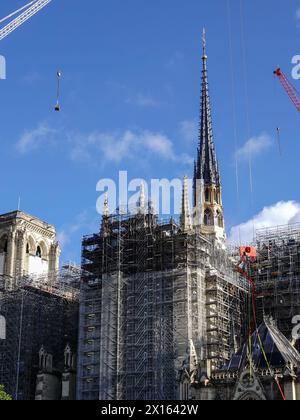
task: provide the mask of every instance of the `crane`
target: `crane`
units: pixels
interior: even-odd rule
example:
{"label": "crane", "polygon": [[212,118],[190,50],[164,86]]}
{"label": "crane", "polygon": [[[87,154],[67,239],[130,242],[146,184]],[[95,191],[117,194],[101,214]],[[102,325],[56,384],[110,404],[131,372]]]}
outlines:
{"label": "crane", "polygon": [[297,90],[291,83],[280,68],[277,68],[274,72],[275,76],[277,76],[282,85],[298,111],[300,114],[300,95]]}
{"label": "crane", "polygon": [[[0,29],[0,41],[5,38],[14,31],[51,2],[53,0],[33,0],[28,3],[20,8],[11,13],[7,16],[1,19],[0,20],[0,26],[4,22],[8,21],[12,18],[15,18]],[[60,81],[61,75],[60,70],[57,74],[58,81],[57,96],[57,103],[55,107],[55,111],[60,111],[59,98]]]}
{"label": "crane", "polygon": [[0,31],[0,41],[7,37],[10,34],[20,26],[23,24],[42,9],[53,0],[33,0],[27,4],[5,17],[0,20],[0,24],[10,19],[17,15],[14,19],[4,26]]}

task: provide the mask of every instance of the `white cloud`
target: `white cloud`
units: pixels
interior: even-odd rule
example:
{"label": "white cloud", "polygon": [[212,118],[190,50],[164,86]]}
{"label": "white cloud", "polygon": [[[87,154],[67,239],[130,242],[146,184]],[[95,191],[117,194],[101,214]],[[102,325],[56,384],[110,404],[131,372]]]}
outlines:
{"label": "white cloud", "polygon": [[189,142],[193,142],[197,143],[197,138],[199,137],[198,130],[198,124],[196,120],[185,120],[181,122],[180,123],[179,125],[180,133],[185,141]]}
{"label": "white cloud", "polygon": [[72,160],[80,160],[93,162],[95,159],[118,163],[126,159],[144,159],[150,155],[157,156],[166,160],[176,161],[186,163],[192,162],[191,158],[186,155],[177,156],[174,151],[174,147],[173,143],[166,135],[145,130],[137,131],[127,130],[124,132],[107,133],[95,132],[87,136],[69,136],[72,145],[71,150],[71,156]]}
{"label": "white cloud", "polygon": [[70,243],[70,237],[66,231],[64,230],[60,230],[62,231],[57,232],[57,240],[59,243],[62,249],[68,244]]}
{"label": "white cloud", "polygon": [[156,100],[149,94],[148,95],[140,93],[139,93],[134,96],[129,97],[126,101],[127,104],[134,105],[143,108],[156,108],[160,106],[160,103]]}
{"label": "white cloud", "polygon": [[239,149],[236,153],[237,158],[241,160],[245,160],[249,158],[250,155],[253,158],[261,154],[270,148],[272,144],[272,140],[270,136],[268,134],[264,133],[259,136],[250,138],[244,145],[243,147]]}
{"label": "white cloud", "polygon": [[[193,158],[186,154],[176,154],[172,140],[165,134],[158,132],[152,132],[148,130],[131,130],[108,132],[103,132],[95,131],[88,134],[66,132],[62,130],[60,133],[61,138],[68,147],[67,153],[72,160],[97,165],[101,162],[108,162],[118,163],[125,160],[133,160],[142,162],[157,157],[164,160],[189,165],[193,163]],[[24,155],[43,147],[58,143],[57,135],[58,131],[51,129],[47,124],[40,124],[37,128],[30,131],[26,131],[21,137],[15,146],[18,153]]]}
{"label": "white cloud", "polygon": [[286,202],[281,201],[274,205],[264,208],[260,213],[255,216],[250,220],[238,226],[232,227],[229,238],[229,242],[237,244],[240,238],[242,243],[247,245],[253,241],[253,236],[254,230],[291,224],[295,223],[300,222],[300,204],[294,201],[290,201]]}
{"label": "white cloud", "polygon": [[84,211],[79,213],[70,224],[65,225],[58,231],[57,235],[57,239],[62,249],[63,249],[72,242],[72,237],[81,233],[85,233],[94,232],[97,230],[99,221],[98,215],[92,218],[88,211]]}
{"label": "white cloud", "polygon": [[43,143],[51,141],[53,135],[56,131],[52,129],[46,124],[42,123],[36,128],[30,131],[26,131],[21,137],[16,144],[16,150],[21,154],[26,154],[30,152],[39,148]]}

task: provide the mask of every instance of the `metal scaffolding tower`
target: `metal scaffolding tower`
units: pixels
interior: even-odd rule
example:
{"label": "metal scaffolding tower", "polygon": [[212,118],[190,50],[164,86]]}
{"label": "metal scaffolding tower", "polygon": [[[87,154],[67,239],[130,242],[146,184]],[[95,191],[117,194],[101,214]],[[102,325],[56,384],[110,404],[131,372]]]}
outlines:
{"label": "metal scaffolding tower", "polygon": [[[228,360],[235,348],[234,344],[242,334],[243,297],[247,295],[245,285],[232,270],[232,264],[223,250],[217,251],[209,240],[198,234],[183,233],[175,220],[161,221],[149,211],[135,214],[120,214],[104,217],[100,234],[85,237],[83,241],[82,259],[83,278],[81,292],[79,344],[78,399],[87,400],[103,399],[108,400],[170,400],[178,398],[178,373],[184,364],[191,341],[203,364],[209,359],[211,369],[218,367]],[[215,340],[222,335],[222,341],[216,345]],[[217,287],[209,287],[217,280]]]}
{"label": "metal scaffolding tower", "polygon": [[256,266],[253,267],[253,275],[257,282],[258,306],[258,315],[260,321],[265,316],[272,316],[277,323],[280,330],[286,337],[291,338],[292,324],[292,318],[300,313],[300,224],[292,225],[260,230],[257,233],[257,245],[258,257]]}
{"label": "metal scaffolding tower", "polygon": [[0,314],[6,319],[6,340],[0,340],[0,383],[5,385],[6,390],[16,400],[31,400],[35,398],[36,377],[39,370],[39,351],[43,345],[52,355],[56,369],[63,369],[64,359],[64,350],[67,344],[75,348],[77,342],[80,272],[75,273],[69,269],[65,269],[59,272],[41,276],[29,276],[20,278],[14,288],[3,288],[0,294]]}

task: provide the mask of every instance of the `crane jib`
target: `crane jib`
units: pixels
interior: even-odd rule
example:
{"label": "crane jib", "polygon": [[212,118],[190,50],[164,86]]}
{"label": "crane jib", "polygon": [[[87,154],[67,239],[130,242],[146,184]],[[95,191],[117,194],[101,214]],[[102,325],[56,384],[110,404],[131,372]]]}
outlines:
{"label": "crane jib", "polygon": [[26,5],[0,20],[0,24],[1,23],[9,19],[19,13],[19,15],[0,30],[0,41],[2,40],[28,20],[42,9],[53,0],[35,0],[37,1],[32,1]]}
{"label": "crane jib", "polygon": [[275,76],[277,76],[283,87],[298,111],[300,114],[300,95],[296,88],[292,85],[286,76],[280,68],[277,68],[274,72]]}

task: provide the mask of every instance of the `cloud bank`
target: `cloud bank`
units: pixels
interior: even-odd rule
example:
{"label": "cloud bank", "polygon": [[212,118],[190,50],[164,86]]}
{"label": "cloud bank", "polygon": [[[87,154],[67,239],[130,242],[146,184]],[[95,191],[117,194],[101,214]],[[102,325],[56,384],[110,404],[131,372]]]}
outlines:
{"label": "cloud bank", "polygon": [[239,238],[242,244],[246,244],[252,243],[254,230],[291,224],[300,222],[300,203],[293,201],[289,201],[285,202],[281,201],[271,206],[263,208],[263,210],[248,221],[232,228],[229,237],[229,242],[233,244],[239,244]]}
{"label": "cloud bank", "polygon": [[254,158],[260,155],[266,151],[270,148],[272,144],[272,140],[270,136],[268,134],[264,133],[260,135],[259,136],[250,138],[236,153],[236,157],[241,161],[249,159],[250,155],[253,159]]}

